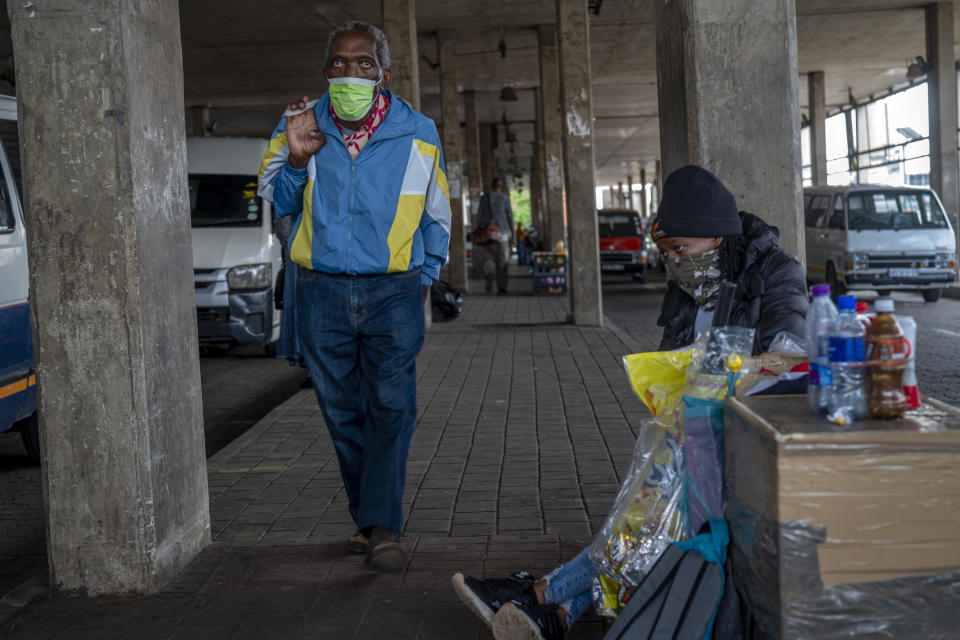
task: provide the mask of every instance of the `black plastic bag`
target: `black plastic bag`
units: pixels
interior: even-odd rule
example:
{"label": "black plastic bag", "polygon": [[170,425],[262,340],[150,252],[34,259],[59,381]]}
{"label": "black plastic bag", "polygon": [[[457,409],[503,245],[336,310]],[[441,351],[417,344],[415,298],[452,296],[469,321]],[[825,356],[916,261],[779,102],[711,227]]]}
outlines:
{"label": "black plastic bag", "polygon": [[453,287],[449,283],[438,280],[431,285],[431,292],[430,296],[431,300],[432,318],[433,322],[444,322],[456,319],[461,314],[463,299],[461,291]]}

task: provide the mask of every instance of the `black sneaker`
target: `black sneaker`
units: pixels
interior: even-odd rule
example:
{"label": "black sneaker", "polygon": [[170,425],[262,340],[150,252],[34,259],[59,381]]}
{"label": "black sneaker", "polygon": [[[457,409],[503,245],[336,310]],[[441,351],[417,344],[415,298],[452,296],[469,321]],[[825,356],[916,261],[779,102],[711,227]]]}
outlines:
{"label": "black sneaker", "polygon": [[498,640],[562,640],[565,634],[564,626],[559,617],[557,604],[535,604],[531,606],[514,600],[504,605],[496,614],[492,627],[494,638]]}
{"label": "black sneaker", "polygon": [[365,558],[365,564],[379,571],[386,571],[391,572],[400,571],[405,566],[407,559],[406,551],[399,542],[399,533],[386,527],[374,527],[370,533],[367,552]]}
{"label": "black sneaker", "polygon": [[523,601],[533,605],[538,602],[533,587],[535,580],[531,574],[525,571],[521,571],[502,579],[487,579],[483,580],[457,573],[452,577],[453,588],[463,603],[489,626],[493,624],[494,617],[501,606],[513,600]]}

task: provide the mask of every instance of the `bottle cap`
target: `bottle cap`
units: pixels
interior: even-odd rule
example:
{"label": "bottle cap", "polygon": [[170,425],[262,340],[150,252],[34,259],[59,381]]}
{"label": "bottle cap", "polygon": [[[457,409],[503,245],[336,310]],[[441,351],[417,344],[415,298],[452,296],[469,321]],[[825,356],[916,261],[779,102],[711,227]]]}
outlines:
{"label": "bottle cap", "polygon": [[839,310],[847,310],[854,311],[856,307],[856,300],[854,296],[839,296],[837,300],[837,305]]}
{"label": "bottle cap", "polygon": [[856,313],[863,314],[868,313],[869,309],[868,307],[868,303],[864,301],[858,301],[856,304]]}
{"label": "bottle cap", "polygon": [[875,310],[878,312],[893,312],[895,306],[893,300],[889,299],[878,299],[874,304]]}
{"label": "bottle cap", "polygon": [[817,284],[812,287],[812,293],[813,297],[830,296],[830,286],[827,284]]}

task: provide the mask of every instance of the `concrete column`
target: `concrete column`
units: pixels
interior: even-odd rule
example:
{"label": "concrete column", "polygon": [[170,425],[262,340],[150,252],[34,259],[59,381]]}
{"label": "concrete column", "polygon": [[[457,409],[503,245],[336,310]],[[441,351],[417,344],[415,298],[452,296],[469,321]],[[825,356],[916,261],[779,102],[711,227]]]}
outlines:
{"label": "concrete column", "polygon": [[600,282],[599,254],[595,188],[589,27],[587,0],[556,0],[561,83],[564,172],[569,218],[569,263],[568,272],[571,315],[574,323],[583,326],[603,326],[603,315]]}
{"label": "concrete column", "polygon": [[625,207],[627,208],[634,209],[634,199],[632,187],[632,176],[627,175],[626,179],[626,183],[627,187],[625,194]]}
{"label": "concrete column", "polygon": [[808,77],[808,97],[809,107],[811,158],[811,169],[812,181],[814,185],[827,185],[826,131],[825,133],[826,111],[825,76],[824,72],[809,72]]}
{"label": "concrete column", "polygon": [[757,214],[780,230],[780,246],[804,262],[804,236],[800,166],[796,13],[795,0],[680,0],[668,3],[656,2],[657,75],[659,105],[661,153],[665,175],[686,164],[698,164],[716,173],[735,196],[741,209]]}
{"label": "concrete column", "polygon": [[644,220],[648,215],[647,195],[646,182],[646,173],[645,169],[640,169],[640,191],[639,195],[640,203],[640,210],[641,216]]}
{"label": "concrete column", "polygon": [[565,241],[566,215],[564,192],[562,132],[561,119],[560,86],[556,29],[554,25],[538,25],[538,42],[540,62],[540,85],[542,93],[542,110],[539,116],[543,123],[544,137],[544,165],[546,176],[546,196],[547,222],[545,236],[547,248],[551,250],[558,241]]}
{"label": "concrete column", "polygon": [[960,189],[958,185],[958,147],[957,85],[953,43],[953,2],[937,2],[926,7],[926,58],[931,67],[927,75],[928,85],[928,103],[930,138],[931,185],[940,196],[948,213],[956,213],[960,208]]}
{"label": "concrete column", "polygon": [[[618,206],[622,208],[626,208],[626,201],[623,188],[623,182],[618,180]],[[628,187],[629,189],[629,182]]]}
{"label": "concrete column", "polygon": [[466,152],[466,160],[469,201],[467,205],[468,228],[475,228],[476,218],[479,202],[483,188],[482,171],[481,166],[482,162],[480,148],[480,128],[477,109],[477,96],[475,91],[468,91],[463,94],[465,118],[465,128],[464,132]]}
{"label": "concrete column", "polygon": [[383,30],[389,44],[392,62],[392,78],[390,90],[406,101],[416,110],[420,110],[419,60],[415,0],[382,0]]}
{"label": "concrete column", "polygon": [[537,227],[542,235],[547,225],[545,186],[547,181],[545,169],[543,119],[542,90],[538,87],[535,91],[535,115],[534,132],[535,136],[531,161],[531,202],[532,210],[531,223]]}
{"label": "concrete column", "polygon": [[480,126],[481,183],[481,192],[485,192],[489,190],[492,181],[496,174],[496,163],[494,155],[495,151],[497,125],[492,123],[485,123]]}
{"label": "concrete column", "polygon": [[158,592],[210,542],[210,529],[188,203],[183,86],[179,9],[176,0],[60,0],[54,3],[9,2],[23,145],[23,182],[26,198],[39,403],[50,581],[55,596]]}
{"label": "concrete column", "polygon": [[442,119],[442,141],[452,213],[449,252],[450,279],[453,286],[466,292],[468,284],[466,265],[464,211],[462,193],[461,134],[459,107],[459,97],[455,57],[455,38],[453,33],[445,32],[439,35],[439,52]]}

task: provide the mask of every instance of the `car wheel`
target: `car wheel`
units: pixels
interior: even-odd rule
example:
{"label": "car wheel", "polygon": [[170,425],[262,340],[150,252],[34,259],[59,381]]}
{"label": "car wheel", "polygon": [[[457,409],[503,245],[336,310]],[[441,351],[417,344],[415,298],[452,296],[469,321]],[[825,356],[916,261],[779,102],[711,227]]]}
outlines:
{"label": "car wheel", "polygon": [[892,291],[890,290],[878,290],[877,293],[879,297],[887,297],[891,295]]}
{"label": "car wheel", "polygon": [[935,302],[939,300],[941,296],[942,290],[938,288],[933,289],[925,289],[921,291],[923,298],[925,302]]}
{"label": "car wheel", "polygon": [[830,285],[831,295],[835,300],[837,296],[846,294],[847,290],[846,285],[839,281],[833,263],[828,263],[826,269],[826,282]]}
{"label": "car wheel", "polygon": [[267,358],[275,358],[277,355],[277,346],[278,342],[274,341],[264,345],[264,352]]}
{"label": "car wheel", "polygon": [[641,283],[645,283],[646,281],[646,274],[644,273],[635,273],[634,275],[633,273],[633,278],[634,282]]}
{"label": "car wheel", "polygon": [[21,434],[22,441],[26,450],[27,455],[33,464],[39,464],[41,459],[38,422],[38,415],[35,411],[34,413],[20,421],[17,426]]}

